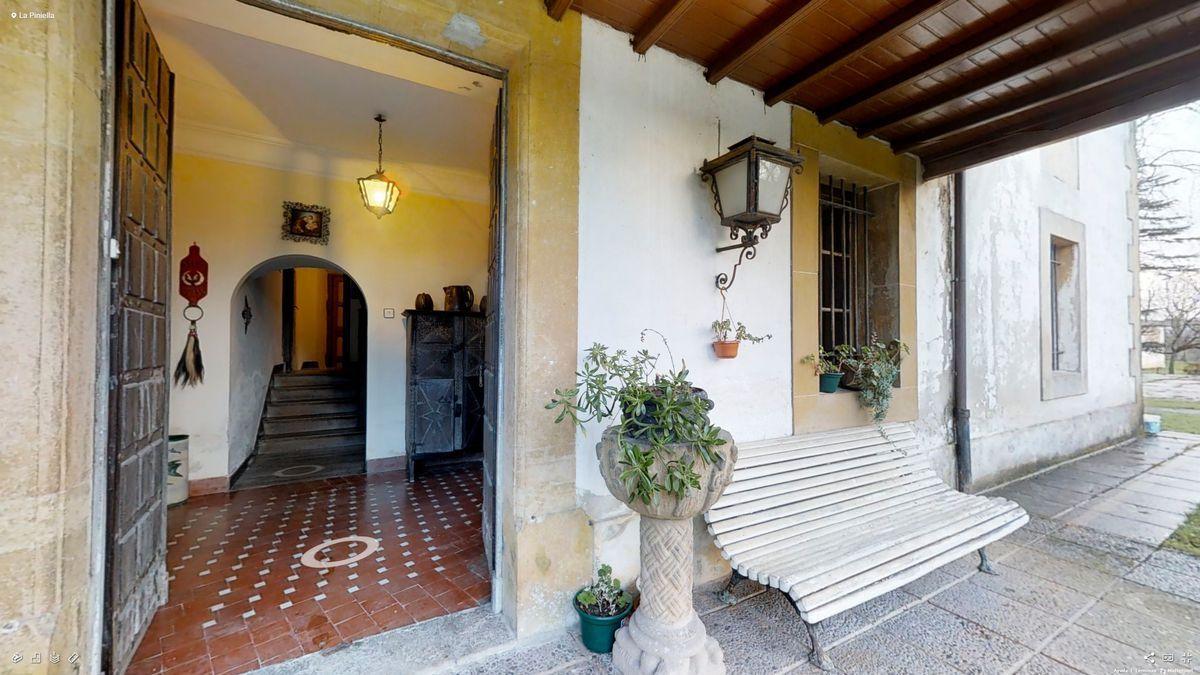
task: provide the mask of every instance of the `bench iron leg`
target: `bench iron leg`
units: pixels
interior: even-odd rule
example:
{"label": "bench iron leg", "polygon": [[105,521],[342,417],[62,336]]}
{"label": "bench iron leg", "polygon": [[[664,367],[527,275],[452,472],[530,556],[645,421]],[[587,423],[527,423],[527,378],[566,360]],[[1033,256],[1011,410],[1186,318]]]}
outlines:
{"label": "bench iron leg", "polygon": [[978,550],[980,561],[978,568],[980,572],[993,575],[998,575],[998,573],[992,566],[987,556],[985,548],[982,548]]}
{"label": "bench iron leg", "polygon": [[800,609],[788,598],[789,603],[800,617],[806,627],[811,645],[809,656],[809,661],[815,666],[823,671],[833,671],[832,663],[826,654],[817,635],[816,628],[819,623],[814,624],[804,620],[803,615],[800,614]]}
{"label": "bench iron leg", "polygon": [[732,590],[737,582],[745,578],[745,577],[735,569],[731,573],[729,580],[722,590],[718,592],[719,599],[724,603],[731,606],[737,603],[737,598],[733,595]]}

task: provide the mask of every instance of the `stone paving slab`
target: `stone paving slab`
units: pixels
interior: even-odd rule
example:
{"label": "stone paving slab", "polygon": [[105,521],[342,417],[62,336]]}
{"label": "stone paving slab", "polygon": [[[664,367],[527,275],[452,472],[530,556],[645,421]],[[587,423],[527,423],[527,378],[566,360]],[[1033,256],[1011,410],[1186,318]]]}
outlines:
{"label": "stone paving slab", "polygon": [[[1147,667],[1146,656],[1192,650],[1192,669],[1200,668],[1200,559],[1159,547],[1169,529],[1119,516],[1151,511],[1156,522],[1165,522],[1160,514],[1178,515],[1176,510],[1193,494],[1186,486],[1167,485],[1158,477],[1191,465],[1170,463],[1200,447],[1200,436],[1173,435],[1141,440],[1095,457],[1095,471],[1065,467],[995,491],[1057,512],[1032,518],[1027,526],[988,549],[998,575],[979,573],[975,554],[962,557],[909,584],[823,622],[816,630],[839,674],[993,673],[1043,675],[1131,672]],[[611,656],[587,653],[574,631],[543,637],[532,643],[517,642],[498,615],[482,610],[411,626],[365,640],[332,654],[317,654],[267,669],[269,673],[533,673],[612,674]],[[820,673],[808,663],[808,633],[783,594],[745,579],[733,588],[737,603],[728,606],[715,597],[721,583],[697,591],[694,602],[708,630],[724,647],[729,674]],[[1096,492],[1127,469],[1136,469],[1133,477]],[[1099,459],[1110,453],[1113,459],[1107,470]]]}

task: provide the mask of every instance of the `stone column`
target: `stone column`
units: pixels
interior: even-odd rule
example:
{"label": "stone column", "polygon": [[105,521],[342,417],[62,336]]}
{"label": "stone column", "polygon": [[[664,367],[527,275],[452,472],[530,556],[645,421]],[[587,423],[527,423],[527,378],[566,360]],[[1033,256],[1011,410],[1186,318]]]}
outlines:
{"label": "stone column", "polygon": [[[701,474],[701,486],[681,499],[663,494],[651,505],[630,499],[627,488],[620,479],[619,450],[614,429],[609,429],[596,450],[606,483],[613,494],[640,514],[640,604],[625,627],[617,631],[612,663],[624,675],[657,674],[724,674],[725,670],[723,653],[717,641],[707,635],[705,627],[692,605],[693,567],[693,518],[706,510],[718,498],[730,480],[737,452],[731,437],[723,433],[726,443],[722,448],[720,460],[712,465],[695,467]],[[653,470],[661,474],[666,467],[656,465]]]}
{"label": "stone column", "polygon": [[707,636],[706,629],[692,605],[693,565],[693,525],[691,519],[661,519],[642,515],[640,528],[641,548],[641,571],[639,578],[641,601],[637,611],[633,613],[627,626],[617,631],[613,654],[615,669],[626,675],[657,673],[666,674],[725,673],[723,652],[715,639]]}

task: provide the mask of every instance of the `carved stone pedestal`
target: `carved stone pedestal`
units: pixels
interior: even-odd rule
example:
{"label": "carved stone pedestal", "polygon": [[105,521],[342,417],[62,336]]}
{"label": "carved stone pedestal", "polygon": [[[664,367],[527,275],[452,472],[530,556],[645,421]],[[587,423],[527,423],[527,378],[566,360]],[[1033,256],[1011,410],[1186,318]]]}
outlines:
{"label": "carved stone pedestal", "polygon": [[[613,664],[622,674],[721,674],[725,672],[723,652],[715,639],[710,637],[692,605],[693,567],[693,518],[706,510],[718,499],[730,480],[737,452],[731,437],[723,432],[726,444],[719,448],[721,460],[706,467],[698,459],[694,467],[701,476],[701,489],[691,491],[682,499],[662,494],[653,505],[631,500],[627,488],[620,479],[620,454],[615,429],[609,429],[597,447],[597,454],[606,483],[612,493],[641,515],[640,528],[641,555],[639,580],[640,604],[627,625],[617,632],[613,653]],[[652,470],[663,476],[666,468],[659,461]]]}

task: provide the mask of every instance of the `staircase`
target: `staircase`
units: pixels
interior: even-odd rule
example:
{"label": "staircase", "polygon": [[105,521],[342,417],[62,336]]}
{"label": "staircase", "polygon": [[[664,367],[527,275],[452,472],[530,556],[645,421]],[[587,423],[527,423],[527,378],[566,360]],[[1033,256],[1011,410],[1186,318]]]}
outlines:
{"label": "staircase", "polygon": [[362,473],[365,467],[365,437],[357,380],[337,372],[312,370],[275,374],[272,379],[255,449],[244,471],[236,478],[233,489],[244,488]]}

